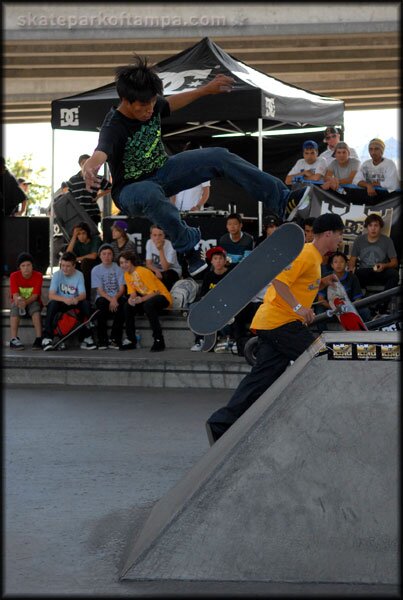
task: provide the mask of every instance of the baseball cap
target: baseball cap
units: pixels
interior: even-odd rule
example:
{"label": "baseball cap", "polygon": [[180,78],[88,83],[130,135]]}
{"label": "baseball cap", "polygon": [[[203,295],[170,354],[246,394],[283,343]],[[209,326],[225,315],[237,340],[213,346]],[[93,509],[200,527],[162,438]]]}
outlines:
{"label": "baseball cap", "polygon": [[327,127],[324,133],[324,141],[326,141],[326,137],[331,134],[339,134],[340,132],[335,127],[331,126],[329,127]]}
{"label": "baseball cap", "polygon": [[26,178],[18,178],[18,180],[17,178],[18,184],[31,184],[31,181],[24,179]]}
{"label": "baseball cap", "polygon": [[209,249],[206,253],[206,259],[210,261],[211,261],[212,255],[216,253],[220,253],[224,255],[225,258],[227,255],[227,253],[224,248],[220,246],[216,246]]}
{"label": "baseball cap", "polygon": [[17,267],[18,267],[24,262],[31,262],[33,265],[34,261],[32,255],[26,252],[23,252],[19,254],[17,258]]}
{"label": "baseball cap", "polygon": [[127,221],[121,220],[117,220],[113,222],[112,227],[115,227],[120,229],[124,231],[127,231],[128,229],[128,225]]}
{"label": "baseball cap", "polygon": [[344,224],[340,216],[336,214],[332,213],[326,213],[316,218],[313,223],[313,233],[322,233],[326,231],[336,231],[344,229]]}
{"label": "baseball cap", "polygon": [[112,251],[113,253],[113,248],[111,244],[107,243],[105,243],[101,245],[98,250],[98,254],[100,254],[102,250],[108,249]]}
{"label": "baseball cap", "polygon": [[335,156],[337,149],[345,149],[349,151],[350,154],[350,149],[347,143],[340,141],[342,142],[338,142],[334,148],[334,150],[332,154],[332,157],[336,157]]}
{"label": "baseball cap", "polygon": [[280,219],[275,215],[270,215],[266,217],[264,222],[264,226],[267,227],[270,225],[272,225],[279,226],[281,223]]}
{"label": "baseball cap", "polygon": [[312,149],[318,150],[318,144],[313,140],[305,140],[303,144],[303,149],[314,148]]}

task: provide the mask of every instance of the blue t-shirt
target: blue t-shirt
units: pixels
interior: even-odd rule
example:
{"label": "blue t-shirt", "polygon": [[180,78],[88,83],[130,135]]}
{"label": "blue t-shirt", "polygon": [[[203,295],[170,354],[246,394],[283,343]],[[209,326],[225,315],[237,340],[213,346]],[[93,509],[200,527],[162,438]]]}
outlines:
{"label": "blue t-shirt", "polygon": [[70,298],[76,297],[81,294],[86,292],[85,288],[84,277],[80,271],[76,270],[71,276],[68,277],[60,270],[55,272],[52,278],[49,290],[54,292],[58,295]]}
{"label": "blue t-shirt", "polygon": [[[91,288],[100,288],[106,292],[110,297],[114,296],[118,293],[120,286],[125,284],[123,271],[116,263],[112,263],[109,267],[102,264],[100,264],[94,267],[91,272]],[[100,297],[99,293],[97,292],[96,298]]]}

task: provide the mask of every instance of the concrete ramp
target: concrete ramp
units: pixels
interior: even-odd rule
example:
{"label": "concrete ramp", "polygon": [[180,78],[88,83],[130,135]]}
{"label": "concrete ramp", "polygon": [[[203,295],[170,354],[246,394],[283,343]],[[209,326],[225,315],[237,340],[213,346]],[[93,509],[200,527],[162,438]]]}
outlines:
{"label": "concrete ramp", "polygon": [[326,333],[321,339],[340,356],[339,341],[367,352],[367,361],[353,352],[353,360],[317,356],[318,341],[294,363],[272,387],[255,403],[170,492],[155,505],[146,524],[135,541],[121,575],[124,580],[156,580],[258,582],[300,582],[374,584],[395,584],[399,581],[398,522],[398,399],[400,363],[387,359],[388,347],[379,361],[381,344],[398,344],[398,334],[378,332]]}

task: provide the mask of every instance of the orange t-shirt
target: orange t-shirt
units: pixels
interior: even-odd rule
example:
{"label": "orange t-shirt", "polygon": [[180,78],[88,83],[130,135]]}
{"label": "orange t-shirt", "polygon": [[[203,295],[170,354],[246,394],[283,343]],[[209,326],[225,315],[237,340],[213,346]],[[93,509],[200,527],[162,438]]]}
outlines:
{"label": "orange t-shirt", "polygon": [[[306,243],[302,251],[289,267],[286,267],[275,279],[282,282],[288,286],[297,300],[297,303],[301,303],[304,307],[310,308],[318,291],[321,278],[321,270],[322,256],[313,243]],[[303,321],[302,317],[293,311],[292,307],[277,293],[272,283],[268,288],[264,297],[263,303],[258,309],[251,324],[251,329],[256,330],[263,330],[274,329],[292,321],[298,320]]]}
{"label": "orange t-shirt", "polygon": [[144,295],[156,292],[161,294],[166,297],[169,302],[169,308],[172,304],[172,297],[165,285],[158,279],[150,269],[139,266],[138,265],[132,273],[125,272],[124,275],[125,280],[129,294],[136,292],[141,295]]}

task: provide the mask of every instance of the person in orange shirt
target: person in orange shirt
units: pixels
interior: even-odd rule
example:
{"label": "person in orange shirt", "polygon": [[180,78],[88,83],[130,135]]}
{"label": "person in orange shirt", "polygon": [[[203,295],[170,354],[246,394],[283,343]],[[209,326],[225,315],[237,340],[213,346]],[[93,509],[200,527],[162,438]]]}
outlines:
{"label": "person in orange shirt", "polygon": [[327,213],[316,218],[313,224],[314,241],[305,245],[299,256],[271,282],[266,292],[263,303],[258,309],[252,322],[251,329],[255,331],[258,337],[256,363],[250,372],[241,382],[226,406],[219,409],[211,415],[206,424],[208,434],[211,444],[218,440],[244,412],[276,381],[289,365],[290,360],[294,361],[314,342],[314,337],[307,327],[314,320],[315,314],[311,307],[317,292],[337,279],[334,274],[321,278],[321,265],[323,256],[330,252],[335,252],[341,240],[344,226],[341,218],[335,214]]}
{"label": "person in orange shirt", "polygon": [[122,268],[127,289],[129,296],[124,308],[125,314],[127,340],[123,340],[120,350],[136,349],[135,317],[142,309],[148,318],[152,331],[154,342],[150,350],[152,352],[164,351],[165,347],[165,343],[159,319],[159,315],[164,309],[169,308],[172,304],[172,296],[164,285],[154,274],[150,269],[139,265],[139,260],[136,254],[129,251],[125,251],[120,254],[118,258],[118,264]]}

